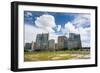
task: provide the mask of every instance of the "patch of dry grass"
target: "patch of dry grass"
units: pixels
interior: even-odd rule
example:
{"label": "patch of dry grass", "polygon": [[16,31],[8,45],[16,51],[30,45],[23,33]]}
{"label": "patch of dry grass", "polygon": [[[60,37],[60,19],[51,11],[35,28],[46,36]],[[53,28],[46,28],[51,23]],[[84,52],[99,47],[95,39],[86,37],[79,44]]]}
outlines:
{"label": "patch of dry grass", "polygon": [[57,51],[53,52],[45,51],[44,52],[42,51],[34,52],[36,51],[32,52],[25,52],[24,55],[24,60],[25,62],[32,61],[41,61],[54,60],[63,60],[76,59],[83,59],[81,58],[86,59],[90,58],[90,54],[89,51]]}

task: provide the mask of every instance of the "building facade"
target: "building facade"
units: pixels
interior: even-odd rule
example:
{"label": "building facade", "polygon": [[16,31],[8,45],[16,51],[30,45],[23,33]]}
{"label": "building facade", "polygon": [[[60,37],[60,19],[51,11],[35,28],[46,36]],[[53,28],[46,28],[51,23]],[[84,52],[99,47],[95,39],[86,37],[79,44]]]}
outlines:
{"label": "building facade", "polygon": [[41,45],[41,49],[48,50],[48,46],[49,34],[48,33],[46,34],[42,34],[42,38]]}
{"label": "building facade", "polygon": [[59,36],[58,39],[58,46],[59,50],[66,49],[67,49],[67,37],[65,36]]}
{"label": "building facade", "polygon": [[36,49],[34,50],[47,50],[48,48],[48,40],[49,34],[37,34],[36,41]]}
{"label": "building facade", "polygon": [[54,51],[55,49],[55,42],[52,38],[52,40],[49,40],[48,43],[48,50],[50,51]]}
{"label": "building facade", "polygon": [[33,49],[38,50],[40,50],[42,45],[41,46],[42,36],[41,34],[37,34],[36,41],[36,48]]}
{"label": "building facade", "polygon": [[58,45],[58,43],[55,43],[55,49],[56,51],[59,50]]}
{"label": "building facade", "polygon": [[55,43],[55,40],[51,39],[50,41],[49,38],[49,34],[47,33],[43,34],[37,34],[36,41],[37,42],[32,43],[32,50],[42,51],[40,50],[45,51],[45,50],[50,51],[61,50],[74,49],[78,49],[82,48],[80,35],[79,34],[69,33],[69,38],[68,38],[65,36],[58,36],[58,43]]}
{"label": "building facade", "polygon": [[80,35],[78,34],[71,33],[70,32],[69,37],[67,45],[68,43],[68,49],[78,49],[82,48]]}

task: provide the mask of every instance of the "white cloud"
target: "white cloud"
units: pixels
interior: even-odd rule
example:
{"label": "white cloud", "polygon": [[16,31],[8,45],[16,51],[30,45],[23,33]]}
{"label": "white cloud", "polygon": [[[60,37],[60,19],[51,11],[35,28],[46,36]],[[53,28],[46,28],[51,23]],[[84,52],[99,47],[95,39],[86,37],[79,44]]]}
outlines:
{"label": "white cloud", "polygon": [[68,33],[74,33],[78,34],[78,32],[79,34],[78,29],[74,28],[76,27],[70,22],[67,22],[65,25],[65,29],[66,29]]}
{"label": "white cloud", "polygon": [[91,46],[90,45],[90,36],[91,38],[90,28],[79,28],[80,34],[81,36],[82,46],[87,47]]}
{"label": "white cloud", "polygon": [[41,16],[36,18],[35,25],[40,28],[44,29],[49,32],[54,32],[54,30],[52,28],[56,26],[55,21],[55,20],[54,16],[46,14],[42,15]]}
{"label": "white cloud", "polygon": [[[56,26],[55,22],[55,18],[51,15],[45,14],[41,16],[36,18],[35,23],[36,27],[31,25],[25,24],[25,42],[31,42],[36,40],[36,35],[40,33],[52,33],[56,31],[52,30],[54,29],[52,28]],[[32,14],[28,13],[26,14],[30,15]],[[51,36],[49,37],[54,37],[55,36]],[[50,38],[50,39],[51,39],[52,38]]]}
{"label": "white cloud", "polygon": [[[72,22],[75,27],[77,27],[77,29],[79,33],[81,36],[82,46],[87,47],[91,46],[90,45],[90,40],[91,36],[90,27],[86,27],[89,26],[90,26],[91,22],[90,24],[90,14],[86,14],[80,15],[81,14],[77,15],[73,21]],[[84,27],[85,27],[85,28],[84,29]]]}
{"label": "white cloud", "polygon": [[71,22],[77,27],[84,27],[90,25],[90,14],[81,14],[80,16],[80,14],[75,17],[75,19]]}
{"label": "white cloud", "polygon": [[[57,39],[60,34],[56,34],[54,29],[53,29],[55,26],[57,32],[58,30],[58,33],[61,32],[63,33],[60,35],[66,35],[68,38],[69,34],[69,33],[73,33],[80,34],[82,43],[82,46],[87,47],[91,46],[90,45],[90,27],[85,28],[81,27],[83,26],[83,23],[87,23],[88,22],[90,18],[89,17],[91,16],[87,15],[81,16],[81,15],[76,17],[76,19],[75,20],[71,22],[67,22],[63,28],[62,29],[61,25],[56,25],[54,16],[46,14],[45,14],[41,16],[36,18],[35,22],[35,26],[30,26],[32,25],[25,24],[25,42],[31,42],[36,40],[36,35],[40,33],[49,33],[49,39],[54,39],[57,44]],[[30,12],[29,15],[31,15]],[[77,29],[76,27],[77,25]]]}
{"label": "white cloud", "polygon": [[58,43],[58,37],[59,35],[54,34],[56,33],[53,33],[49,34],[49,40],[52,39],[56,40],[55,41],[55,43]]}
{"label": "white cloud", "polygon": [[36,35],[40,33],[48,33],[48,32],[44,30],[30,25],[26,24],[25,25],[25,42],[31,42],[36,40]]}
{"label": "white cloud", "polygon": [[[37,34],[42,33],[48,33],[48,32],[40,28],[39,28],[26,24],[25,27],[25,42],[30,42],[34,41],[35,43],[36,39]],[[50,33],[49,36],[49,40],[52,39],[56,40],[55,41],[56,44],[57,42],[58,35],[57,35],[54,33]]]}
{"label": "white cloud", "polygon": [[33,31],[34,28],[25,24],[25,29],[24,33],[25,37],[25,42],[31,42],[33,38],[34,29]]}
{"label": "white cloud", "polygon": [[32,16],[32,13],[30,12],[28,12],[24,15],[28,16]]}
{"label": "white cloud", "polygon": [[90,45],[90,28],[85,28],[81,27],[75,28],[75,24],[74,26],[71,22],[69,22],[65,24],[65,29],[62,30],[63,34],[64,32],[66,36],[69,37],[69,33],[71,33],[80,34],[81,38],[83,48],[84,47],[89,47]]}
{"label": "white cloud", "polygon": [[61,25],[57,25],[57,31],[60,31],[61,29]]}

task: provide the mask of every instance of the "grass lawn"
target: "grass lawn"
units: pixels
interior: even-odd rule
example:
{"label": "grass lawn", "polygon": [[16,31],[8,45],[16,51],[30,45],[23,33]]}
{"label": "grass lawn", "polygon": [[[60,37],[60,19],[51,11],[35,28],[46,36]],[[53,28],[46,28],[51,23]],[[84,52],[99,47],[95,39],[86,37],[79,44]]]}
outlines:
{"label": "grass lawn", "polygon": [[25,62],[32,61],[41,61],[54,60],[64,60],[77,59],[89,59],[90,57],[90,51],[71,51],[68,50],[64,51],[56,51],[52,52],[48,51],[41,51],[35,52],[37,51],[29,52],[24,52],[24,60]]}

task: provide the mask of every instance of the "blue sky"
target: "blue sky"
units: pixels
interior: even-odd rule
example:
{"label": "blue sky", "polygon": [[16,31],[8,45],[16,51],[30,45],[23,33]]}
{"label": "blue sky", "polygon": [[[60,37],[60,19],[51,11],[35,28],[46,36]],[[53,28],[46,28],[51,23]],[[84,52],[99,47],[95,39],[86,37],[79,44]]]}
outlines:
{"label": "blue sky", "polygon": [[[38,17],[44,14],[49,14],[54,16],[55,18],[56,25],[61,25],[63,27],[65,23],[70,21],[70,22],[74,20],[77,15],[85,15],[81,13],[68,13],[54,12],[46,12],[32,11],[24,11],[24,23],[27,24],[34,25],[36,23],[34,23],[36,19],[36,17]],[[28,15],[27,13],[31,13],[33,15]],[[85,19],[85,18],[84,17],[84,19]]]}
{"label": "blue sky", "polygon": [[[64,24],[68,21],[70,21],[74,19],[74,14],[73,16],[69,14],[71,13],[69,13],[65,14],[67,13],[61,13],[47,12],[37,12],[29,11],[25,11],[24,14],[25,14],[24,17],[25,18],[24,21],[25,23],[32,24],[33,25],[36,17],[38,17],[44,14],[49,14],[54,16],[55,17],[55,21],[57,25],[59,24],[63,26],[63,24]],[[28,12],[32,13],[33,14],[28,16],[27,13]],[[66,21],[66,19],[67,19],[67,20]]]}
{"label": "blue sky", "polygon": [[47,31],[50,35],[51,40],[52,39],[56,39],[54,40],[58,41],[56,40],[57,36],[64,35],[67,37],[68,35],[68,33],[73,33],[80,34],[82,38],[81,38],[83,46],[89,46],[90,42],[90,23],[91,25],[90,20],[90,14],[78,13],[69,13],[53,12],[47,12],[31,11],[24,11],[24,17],[25,33],[25,42],[30,42],[35,41],[36,37],[37,34],[40,33],[47,33]]}

